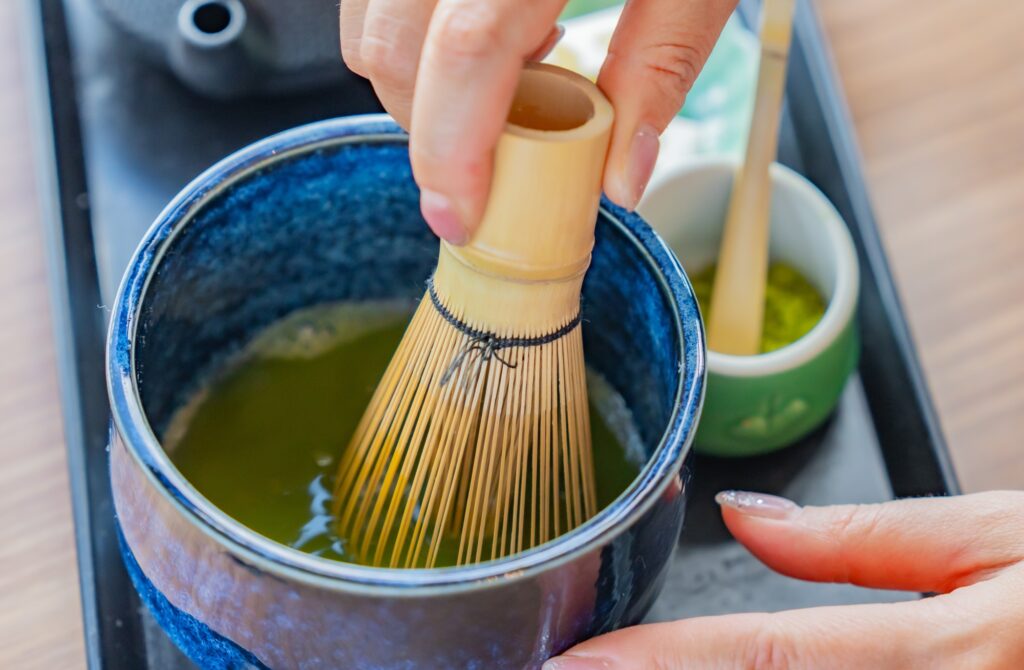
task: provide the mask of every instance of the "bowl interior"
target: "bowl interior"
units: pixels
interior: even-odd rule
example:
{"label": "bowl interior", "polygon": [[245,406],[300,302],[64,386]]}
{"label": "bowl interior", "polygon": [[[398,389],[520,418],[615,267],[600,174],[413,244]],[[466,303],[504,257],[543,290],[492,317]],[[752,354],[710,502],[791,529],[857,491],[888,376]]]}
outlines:
{"label": "bowl interior", "polygon": [[[150,279],[142,297],[134,341],[135,380],[149,426],[160,438],[174,413],[226,359],[266,326],[297,309],[328,302],[397,298],[420,299],[437,258],[438,244],[421,217],[404,138],[379,138],[323,142],[266,162],[200,199],[157,250]],[[602,210],[592,264],[583,289],[583,330],[586,361],[615,387],[631,410],[648,458],[655,452],[671,422],[682,380],[680,321],[668,284],[633,233],[608,210]]]}

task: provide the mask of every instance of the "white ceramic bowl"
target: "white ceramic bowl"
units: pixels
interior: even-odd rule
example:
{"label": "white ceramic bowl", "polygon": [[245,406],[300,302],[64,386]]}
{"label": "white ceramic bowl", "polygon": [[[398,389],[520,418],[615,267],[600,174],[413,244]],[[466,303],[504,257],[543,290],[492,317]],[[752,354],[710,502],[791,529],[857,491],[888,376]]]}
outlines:
{"label": "white ceramic bowl", "polygon": [[[859,347],[854,316],[860,283],[856,251],[845,223],[827,198],[804,177],[783,165],[774,164],[771,173],[773,184],[771,215],[770,253],[772,260],[784,261],[799,270],[824,296],[828,305],[822,320],[802,338],[784,348],[756,356],[735,356],[708,350],[708,392],[696,442],[698,450],[722,455],[744,455],[769,451],[789,444],[811,431],[830,414],[857,359]],[[717,255],[733,177],[739,165],[736,159],[702,159],[679,165],[651,186],[638,211],[662,235],[691,276],[711,264]]]}

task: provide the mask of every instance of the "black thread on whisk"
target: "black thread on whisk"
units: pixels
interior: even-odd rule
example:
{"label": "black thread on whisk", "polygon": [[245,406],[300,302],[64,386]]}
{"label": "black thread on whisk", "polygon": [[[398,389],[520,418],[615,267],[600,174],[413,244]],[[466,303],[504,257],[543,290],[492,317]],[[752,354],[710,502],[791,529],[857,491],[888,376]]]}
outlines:
{"label": "black thread on whisk", "polygon": [[443,387],[458,370],[469,356],[475,355],[484,362],[494,359],[509,368],[516,368],[517,364],[506,360],[497,353],[505,348],[538,346],[552,342],[568,334],[581,323],[581,315],[579,310],[575,317],[558,329],[545,335],[532,337],[512,337],[502,338],[493,333],[475,328],[456,317],[441,302],[434,285],[433,276],[427,280],[428,293],[434,307],[445,321],[470,338],[465,346],[457,353],[441,378],[439,384]]}

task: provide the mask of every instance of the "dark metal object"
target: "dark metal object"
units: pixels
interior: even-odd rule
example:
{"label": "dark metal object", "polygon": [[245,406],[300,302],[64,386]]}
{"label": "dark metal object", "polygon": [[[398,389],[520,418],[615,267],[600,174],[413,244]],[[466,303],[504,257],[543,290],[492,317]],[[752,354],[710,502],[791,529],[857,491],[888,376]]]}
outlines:
{"label": "dark metal object", "polygon": [[[30,16],[36,69],[40,180],[50,256],[50,277],[90,668],[128,669],[188,667],[141,610],[117,553],[108,480],[106,447],[108,416],[102,361],[106,311],[128,258],[142,233],[167,201],[194,175],[227,153],[265,135],[314,119],[380,109],[368,87],[360,82],[328,93],[244,103],[216,103],[196,96],[171,77],[130,57],[120,39],[80,0],[67,0],[68,22],[62,0],[25,0]],[[801,3],[794,36],[780,159],[806,174],[831,199],[850,226],[860,254],[862,278],[860,321],[865,337],[859,376],[852,380],[835,419],[801,444],[774,455],[736,461],[698,458],[684,543],[676,561],[687,568],[672,574],[652,617],[862,601],[898,596],[839,585],[807,585],[770,573],[728,538],[710,497],[718,488],[749,488],[785,493],[807,503],[866,502],[897,496],[956,494],[958,488],[885,259],[862,178],[855,143],[819,27],[809,6]],[[756,4],[744,2],[740,8],[749,17]]]}
{"label": "dark metal object", "polygon": [[172,72],[195,91],[214,98],[231,98],[248,94],[293,92],[333,83],[339,84],[354,77],[339,59],[338,0],[148,0],[92,0],[112,26],[128,37],[133,48],[153,63],[169,66]]}

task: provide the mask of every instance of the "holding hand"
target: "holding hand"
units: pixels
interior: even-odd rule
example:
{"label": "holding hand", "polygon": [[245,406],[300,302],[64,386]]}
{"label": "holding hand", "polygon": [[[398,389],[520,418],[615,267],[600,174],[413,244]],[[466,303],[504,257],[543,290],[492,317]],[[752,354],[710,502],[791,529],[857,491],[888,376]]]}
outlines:
{"label": "holding hand", "polygon": [[914,499],[871,505],[802,508],[780,497],[740,492],[723,492],[717,497],[726,523],[733,535],[763,562],[780,573],[800,579],[944,594],[936,597],[900,603],[814,608],[769,614],[760,613],[707,617],[633,627],[592,639],[545,663],[544,670],[584,670],[752,668],[758,670],[845,669],[897,670],[919,668],[1018,669],[1024,667],[1024,492],[994,492],[951,498]]}
{"label": "holding hand", "polygon": [[[523,62],[541,58],[553,47],[561,33],[554,23],[568,0],[343,0],[341,7],[341,44],[347,67],[370,80],[388,112],[410,132],[410,151],[414,175],[421,188],[421,207],[425,218],[438,235],[454,244],[465,243],[483,215],[490,183],[494,148],[504,125]],[[735,5],[737,0],[632,0],[626,4],[597,83],[617,111],[603,189],[618,204],[630,210],[637,205],[653,169],[659,146],[659,135],[680,108]]]}

